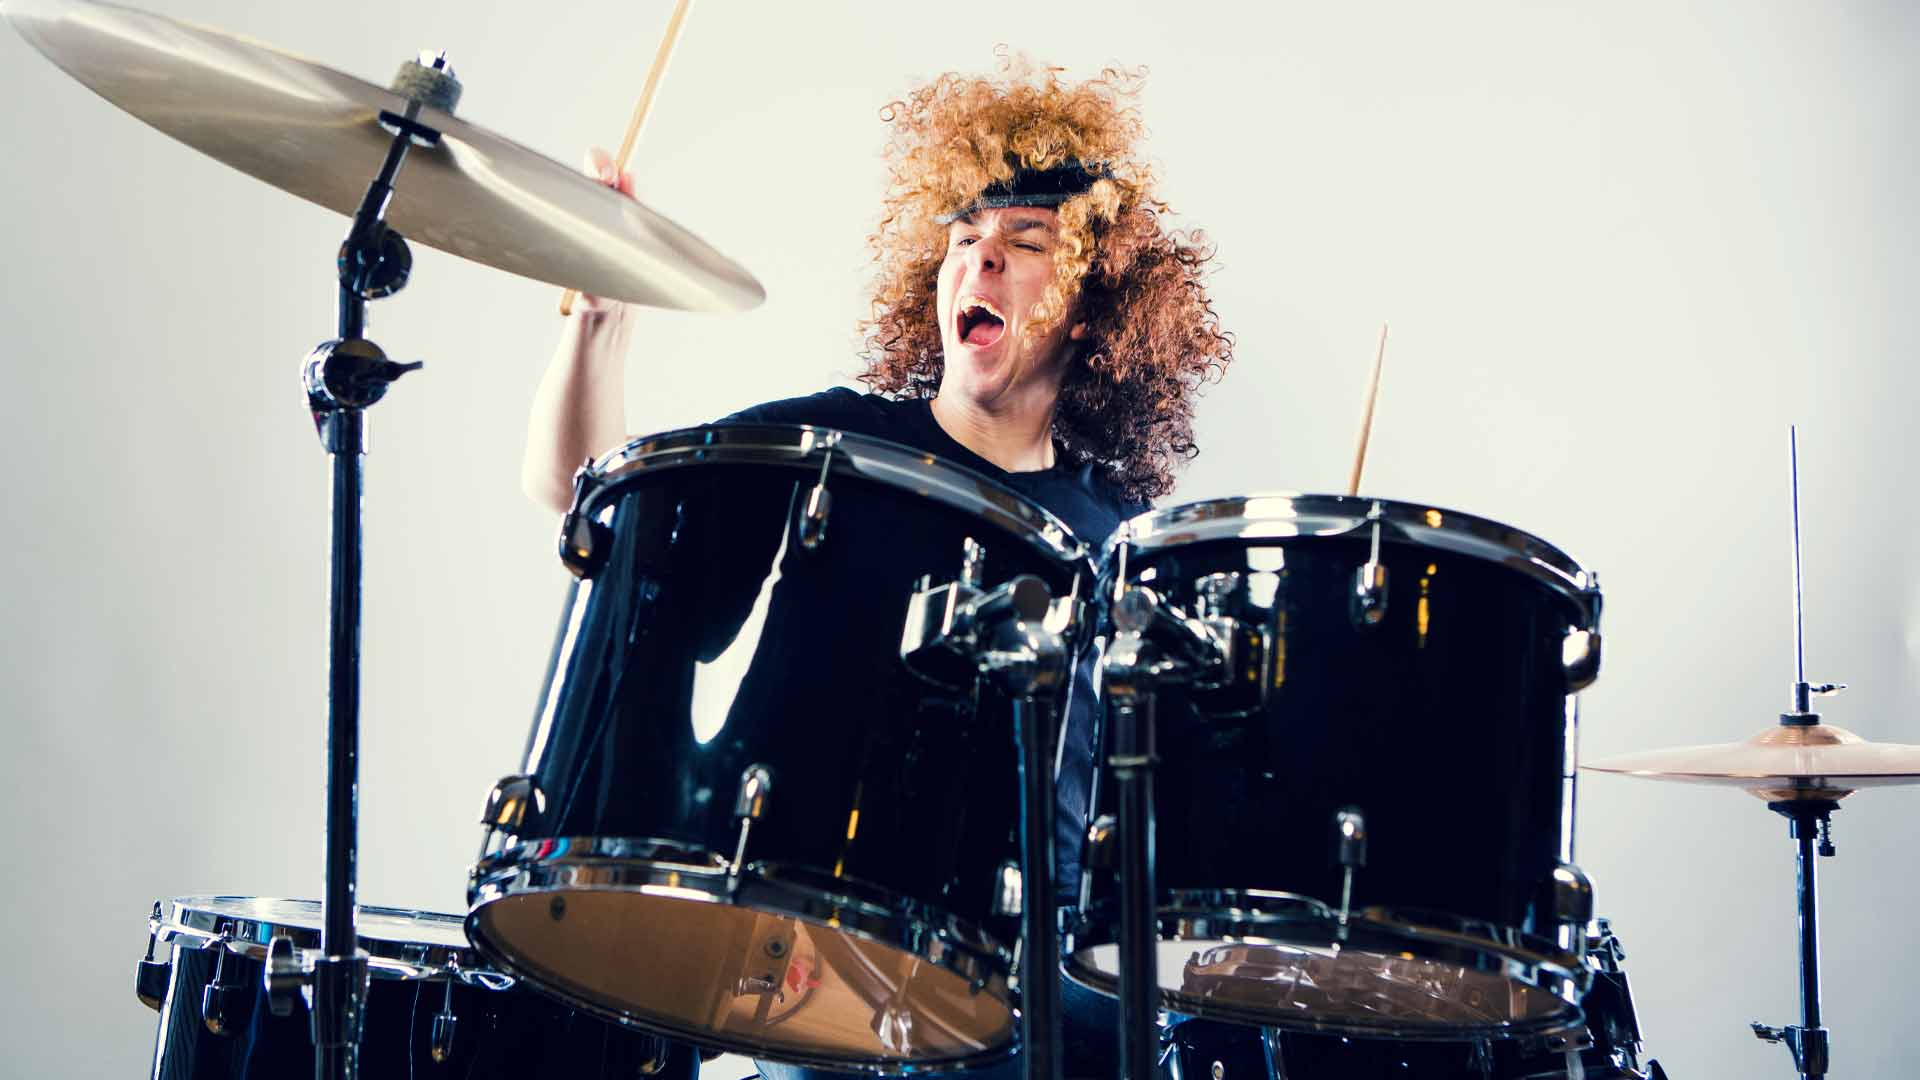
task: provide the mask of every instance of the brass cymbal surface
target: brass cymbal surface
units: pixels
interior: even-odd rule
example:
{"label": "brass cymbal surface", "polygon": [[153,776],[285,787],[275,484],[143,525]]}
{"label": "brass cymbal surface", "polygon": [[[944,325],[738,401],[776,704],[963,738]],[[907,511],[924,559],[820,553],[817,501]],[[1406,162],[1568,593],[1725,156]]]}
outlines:
{"label": "brass cymbal surface", "polygon": [[[18,33],[60,68],[106,100],[163,133],[268,184],[343,214],[353,215],[394,139],[377,119],[383,110],[401,114],[410,102],[393,91],[257,42],[137,10],[84,0],[5,0],[0,10]],[[766,294],[750,273],[657,212],[529,149],[433,107],[424,107],[418,121],[441,134],[436,145],[412,147],[399,174],[386,220],[407,239],[526,277],[651,307],[732,312],[757,306]]]}
{"label": "brass cymbal surface", "polygon": [[1871,742],[1844,728],[1823,724],[1781,724],[1743,741],[1678,747],[1619,755],[1583,765],[1582,769],[1656,779],[1739,787],[1771,801],[1805,798],[1836,798],[1864,787],[1920,784],[1920,745]]}

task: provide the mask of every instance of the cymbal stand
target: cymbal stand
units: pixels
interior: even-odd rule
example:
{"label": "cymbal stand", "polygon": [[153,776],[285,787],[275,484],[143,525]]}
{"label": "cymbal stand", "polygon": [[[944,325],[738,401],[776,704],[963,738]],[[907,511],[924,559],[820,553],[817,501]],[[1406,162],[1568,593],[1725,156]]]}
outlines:
{"label": "cymbal stand", "polygon": [[[1797,843],[1797,875],[1801,1024],[1775,1029],[1756,1022],[1750,1025],[1755,1035],[1766,1042],[1786,1042],[1798,1072],[1808,1080],[1821,1080],[1829,1066],[1829,1034],[1821,1022],[1815,852],[1824,857],[1835,853],[1830,834],[1830,814],[1839,808],[1836,798],[1845,792],[1811,789],[1806,796],[1769,801],[1768,808],[1790,820],[1790,833]],[[1818,725],[1821,716],[1811,711],[1812,697],[1845,690],[1845,684],[1810,684],[1805,677],[1804,622],[1800,516],[1798,496],[1797,429],[1789,425],[1791,526],[1792,532],[1795,680],[1791,687],[1792,709],[1779,717],[1782,726],[1799,727]]]}
{"label": "cymbal stand", "polygon": [[443,55],[426,55],[403,66],[393,89],[411,99],[402,115],[383,111],[378,119],[394,137],[377,177],[371,182],[338,254],[338,337],[317,347],[302,364],[302,383],[321,444],[332,460],[329,689],[325,883],[321,956],[312,959],[310,972],[301,965],[279,965],[268,980],[276,1011],[291,1010],[291,993],[297,988],[309,1001],[317,1080],[350,1080],[358,1075],[358,1055],[368,974],[367,957],[358,948],[356,924],[357,816],[364,458],[367,448],[365,413],[398,377],[422,365],[390,362],[378,346],[365,338],[367,302],[399,292],[408,278],[412,259],[404,238],[383,220],[400,169],[410,146],[435,146],[440,133],[418,122],[424,105],[451,111],[461,89]]}
{"label": "cymbal stand", "polygon": [[1830,833],[1830,813],[1838,809],[1838,802],[1826,799],[1795,799],[1769,802],[1768,808],[1789,819],[1791,834],[1797,843],[1797,875],[1801,1024],[1782,1028],[1771,1028],[1756,1022],[1751,1025],[1756,1036],[1767,1042],[1784,1042],[1793,1056],[1796,1071],[1809,1080],[1822,1080],[1829,1068],[1829,1032],[1822,1025],[1819,969],[1815,855],[1832,856],[1835,852]]}

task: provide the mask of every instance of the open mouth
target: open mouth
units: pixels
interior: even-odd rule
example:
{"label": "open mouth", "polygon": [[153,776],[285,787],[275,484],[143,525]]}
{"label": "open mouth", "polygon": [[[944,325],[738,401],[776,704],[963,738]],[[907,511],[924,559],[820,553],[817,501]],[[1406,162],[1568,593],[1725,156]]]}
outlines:
{"label": "open mouth", "polygon": [[987,347],[998,341],[1005,332],[1005,320],[1001,313],[986,298],[968,297],[962,304],[957,316],[957,327],[960,339],[965,344],[976,347]]}

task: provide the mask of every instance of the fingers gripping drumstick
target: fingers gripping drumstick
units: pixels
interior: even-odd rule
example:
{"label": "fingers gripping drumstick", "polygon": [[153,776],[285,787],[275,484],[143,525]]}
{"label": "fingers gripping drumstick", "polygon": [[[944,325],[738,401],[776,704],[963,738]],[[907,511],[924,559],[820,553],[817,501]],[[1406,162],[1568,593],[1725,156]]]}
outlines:
{"label": "fingers gripping drumstick", "polygon": [[[654,58],[639,98],[613,163],[613,169],[616,177],[625,170],[668,64],[690,4],[691,0],[677,0],[660,45]],[[564,316],[570,315],[579,290],[570,288],[563,294],[559,312]]]}
{"label": "fingers gripping drumstick", "polygon": [[1370,432],[1381,374],[1388,328],[1386,323],[1382,324],[1376,356],[1372,369],[1365,400],[1355,457],[1350,477],[1348,496],[1357,495],[1368,447]]}

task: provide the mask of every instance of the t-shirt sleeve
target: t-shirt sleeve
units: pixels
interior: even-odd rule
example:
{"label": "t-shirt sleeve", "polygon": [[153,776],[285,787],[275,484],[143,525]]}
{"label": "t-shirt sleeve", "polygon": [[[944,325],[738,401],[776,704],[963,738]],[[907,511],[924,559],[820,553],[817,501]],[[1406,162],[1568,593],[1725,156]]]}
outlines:
{"label": "t-shirt sleeve", "polygon": [[718,420],[717,424],[801,424],[839,428],[858,427],[863,413],[868,407],[864,395],[847,387],[834,387],[817,393],[759,404],[738,411]]}

